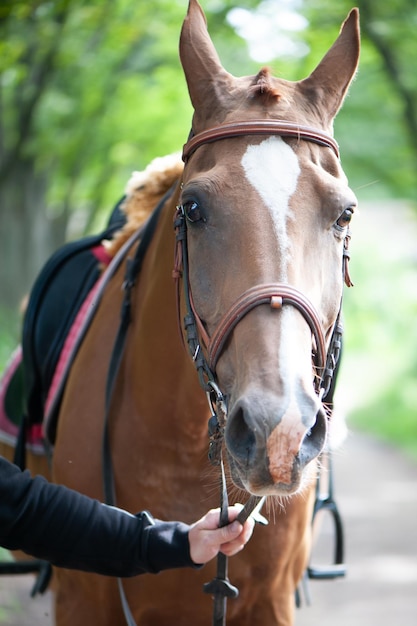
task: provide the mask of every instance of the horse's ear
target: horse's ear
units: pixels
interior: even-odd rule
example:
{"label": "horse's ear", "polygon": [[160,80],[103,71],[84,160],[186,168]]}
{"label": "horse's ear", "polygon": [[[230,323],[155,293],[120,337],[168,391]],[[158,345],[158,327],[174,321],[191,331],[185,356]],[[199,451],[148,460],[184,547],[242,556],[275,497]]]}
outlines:
{"label": "horse's ear", "polygon": [[299,83],[300,88],[307,93],[307,97],[317,102],[318,108],[326,114],[325,123],[330,124],[341,107],[350,84],[354,77],[358,66],[360,49],[359,10],[354,7],[342,25],[338,38],[317,67],[309,77]]}
{"label": "horse's ear", "polygon": [[230,83],[232,77],[224,69],[208,32],[206,19],[203,11],[197,0],[190,0],[187,15],[184,21],[180,38],[180,57],[187,83],[190,96],[194,109],[207,108],[214,104],[216,94],[219,98],[226,85]]}

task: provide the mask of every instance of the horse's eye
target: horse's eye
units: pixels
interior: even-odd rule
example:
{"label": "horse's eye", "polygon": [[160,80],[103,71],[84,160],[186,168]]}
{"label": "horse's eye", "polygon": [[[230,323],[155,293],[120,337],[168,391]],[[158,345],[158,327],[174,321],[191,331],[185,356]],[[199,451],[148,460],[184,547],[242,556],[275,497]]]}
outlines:
{"label": "horse's eye", "polygon": [[342,214],[337,221],[336,224],[339,229],[345,229],[349,224],[352,218],[353,214],[353,209],[351,208],[347,208]]}
{"label": "horse's eye", "polygon": [[196,201],[191,200],[184,202],[183,207],[184,213],[186,217],[191,223],[195,223],[201,221],[205,222],[206,220],[202,210],[200,206]]}

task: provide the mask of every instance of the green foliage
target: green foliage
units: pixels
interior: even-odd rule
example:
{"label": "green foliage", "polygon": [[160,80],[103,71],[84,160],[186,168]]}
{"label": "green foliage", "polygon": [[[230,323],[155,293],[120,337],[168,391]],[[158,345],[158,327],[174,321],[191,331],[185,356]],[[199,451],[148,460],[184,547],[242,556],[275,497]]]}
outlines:
{"label": "green foliage", "polygon": [[[0,562],[8,562],[13,560],[9,552],[5,549],[0,547]],[[0,616],[1,618],[1,614],[0,612]]]}
{"label": "green foliage", "polygon": [[[23,147],[25,153],[36,156],[36,168],[48,173],[47,211],[53,216],[81,210],[86,230],[100,227],[94,217],[103,210],[105,219],[114,203],[121,195],[132,170],[144,168],[153,157],[180,150],[189,132],[192,112],[178,57],[178,38],[185,12],[185,2],[178,0],[156,0],[151,3],[123,0],[86,3],[82,0],[67,2],[21,2],[11,6],[4,21],[0,21],[0,68],[2,103],[0,123],[4,136],[5,155],[11,155],[23,131],[24,118],[31,111],[30,136],[25,139]],[[223,21],[230,2],[215,2],[212,29],[216,35],[216,28],[233,40],[233,50],[245,48],[244,44]]]}
{"label": "green foliage", "polygon": [[[411,0],[398,0],[389,3],[361,0],[355,3],[360,9],[362,35],[360,68],[344,107],[336,120],[335,131],[342,150],[342,158],[352,186],[361,198],[366,199],[403,197],[417,201],[417,191],[415,182],[417,174],[417,143],[415,137],[417,129],[417,82],[415,76],[415,69],[410,61],[414,55],[415,38],[414,34],[417,21],[417,5]],[[341,0],[336,3],[329,0],[305,1],[303,12],[312,23],[305,35],[312,52],[308,60],[310,69],[319,61],[320,51],[326,49],[334,39],[340,22],[353,6],[352,0]]]}
{"label": "green foliage", "polygon": [[352,416],[352,424],[400,447],[411,456],[417,459],[417,420],[416,416],[417,396],[416,382],[417,378],[417,364],[415,360],[410,369],[398,372],[399,376],[395,383],[389,386],[365,409],[356,411]]}
{"label": "green foliage", "polygon": [[0,308],[0,375],[20,340],[21,321],[20,316],[5,308]]}

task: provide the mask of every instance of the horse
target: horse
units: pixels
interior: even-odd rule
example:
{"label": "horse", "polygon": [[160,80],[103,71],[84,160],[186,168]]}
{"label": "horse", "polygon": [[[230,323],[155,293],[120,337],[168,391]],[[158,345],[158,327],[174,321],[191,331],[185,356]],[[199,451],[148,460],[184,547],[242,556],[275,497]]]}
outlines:
{"label": "horse", "polygon": [[[311,546],[311,522],[318,463],[328,437],[330,417],[325,407],[324,374],[334,332],[340,316],[350,223],[357,202],[341,166],[337,144],[333,137],[333,122],[357,70],[359,55],[359,16],[356,8],[349,13],[334,44],[308,78],[294,82],[275,77],[264,67],[254,76],[234,77],[224,69],[209,34],[205,16],[197,0],[190,0],[180,37],[180,57],[194,111],[190,135],[175,167],[161,160],[130,184],[124,205],[128,221],[108,247],[114,256],[144,219],[146,228],[127,248],[123,260],[108,283],[69,373],[60,410],[53,454],[52,479],[99,500],[104,500],[102,440],[107,440],[116,505],[129,511],[150,510],[155,517],[192,522],[218,503],[219,467],[208,462],[208,422],[220,414],[211,430],[210,451],[224,459],[229,495],[239,502],[251,495],[267,498],[268,526],[257,526],[249,545],[231,560],[228,574],[241,593],[229,603],[228,626],[289,626],[294,623],[294,593],[307,565]],[[137,626],[186,625],[201,626],[209,623],[213,600],[201,588],[215,574],[213,562],[198,570],[176,570],[125,579],[120,583]],[[116,579],[58,568],[55,572],[55,617],[57,626],[83,625],[114,626],[126,623]],[[107,398],[108,373],[127,281],[130,293],[130,320]],[[149,232],[137,275],[126,281],[124,260],[134,266],[138,248]],[[141,201],[147,192],[157,210],[149,215]]]}

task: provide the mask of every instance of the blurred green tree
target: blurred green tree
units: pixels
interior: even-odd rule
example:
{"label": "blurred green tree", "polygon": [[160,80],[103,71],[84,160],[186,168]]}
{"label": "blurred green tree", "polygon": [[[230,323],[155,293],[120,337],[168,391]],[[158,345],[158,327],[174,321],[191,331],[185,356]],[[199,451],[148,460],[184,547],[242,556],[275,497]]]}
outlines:
{"label": "blurred green tree", "polygon": [[415,56],[415,31],[417,24],[417,4],[412,0],[397,0],[387,3],[370,0],[340,0],[336,3],[331,0],[317,0],[303,3],[303,13],[311,23],[304,36],[312,51],[311,55],[304,62],[316,62],[322,48],[331,43],[337,23],[355,4],[360,9],[362,48],[359,72],[351,90],[350,95],[335,124],[337,138],[341,145],[344,164],[354,190],[359,192],[361,199],[390,198],[407,198],[417,203],[417,80],[413,60]]}
{"label": "blurred green tree", "polygon": [[[1,82],[0,103],[0,242],[2,253],[0,280],[2,300],[13,303],[27,290],[37,270],[50,252],[69,236],[70,218],[78,220],[74,230],[78,235],[93,224],[97,210],[108,198],[107,194],[114,183],[114,174],[121,166],[141,164],[150,156],[149,139],[140,129],[149,127],[148,119],[141,119],[140,109],[152,111],[155,125],[168,99],[167,89],[161,89],[161,84],[168,83],[173,110],[182,111],[187,103],[183,90],[176,90],[173,69],[177,63],[174,39],[182,12],[178,3],[159,0],[157,8],[147,3],[112,1],[87,3],[80,0],[13,2],[1,6],[0,33]],[[114,201],[124,191],[119,181],[118,190],[112,189]]]}

